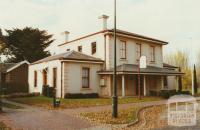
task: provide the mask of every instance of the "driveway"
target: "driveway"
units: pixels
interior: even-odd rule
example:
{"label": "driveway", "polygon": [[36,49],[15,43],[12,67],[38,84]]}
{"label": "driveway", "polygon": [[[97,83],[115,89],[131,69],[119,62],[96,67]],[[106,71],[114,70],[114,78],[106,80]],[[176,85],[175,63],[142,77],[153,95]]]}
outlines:
{"label": "driveway", "polygon": [[22,129],[20,128],[31,130],[64,130],[68,129],[70,130],[87,128],[92,127],[91,123],[90,123],[87,121],[76,117],[69,113],[66,113],[59,110],[47,110],[42,108],[25,105],[16,103],[14,104],[24,107],[23,109],[10,109],[4,108],[5,113],[6,111],[6,116],[11,120],[10,125],[15,129]]}
{"label": "driveway", "polygon": [[[5,114],[7,118],[9,118],[10,122],[9,125],[16,129],[22,129],[20,128],[31,130],[65,130],[67,129],[72,130],[76,129],[93,130],[107,130],[111,129],[111,126],[95,124],[91,123],[86,120],[82,119],[76,116],[82,112],[96,112],[104,110],[111,110],[113,106],[109,105],[104,106],[88,107],[84,108],[68,109],[48,110],[40,107],[31,106],[27,105],[4,100],[4,102],[6,102],[17,105],[23,107],[23,109],[12,109],[4,108]],[[123,104],[119,105],[119,109],[124,109],[132,107],[137,105],[138,106],[147,106],[164,104],[167,102],[165,101],[154,101],[150,102],[136,103],[127,104]]]}
{"label": "driveway", "polygon": [[[74,130],[78,129],[91,130],[108,130],[112,129],[111,126],[107,125],[103,125],[95,124],[91,123],[86,120],[77,117],[78,114],[82,112],[96,112],[104,110],[111,110],[112,106],[110,105],[103,106],[89,107],[84,108],[68,109],[48,110],[40,107],[30,106],[13,102],[7,101],[7,100],[4,102],[9,102],[16,105],[24,107],[23,109],[9,109],[3,108],[6,113],[5,115],[4,113],[4,118],[8,118],[10,121],[9,125],[16,129],[20,129],[37,130]],[[124,109],[136,106],[152,106],[166,104],[166,100],[161,101],[143,102],[139,103],[123,104],[119,105],[119,109]],[[190,129],[195,130],[200,129],[200,117],[198,116],[197,125],[197,126],[189,128],[191,129],[183,128],[178,128],[166,126],[163,128],[162,126],[162,130],[190,130]],[[156,120],[166,120],[166,112],[163,112],[158,118],[157,116],[154,123],[156,123]],[[144,114],[147,115],[152,114],[148,112]],[[145,128],[145,125],[142,127]],[[200,115],[200,111],[199,114],[197,114]],[[158,130],[160,129],[155,129]]]}

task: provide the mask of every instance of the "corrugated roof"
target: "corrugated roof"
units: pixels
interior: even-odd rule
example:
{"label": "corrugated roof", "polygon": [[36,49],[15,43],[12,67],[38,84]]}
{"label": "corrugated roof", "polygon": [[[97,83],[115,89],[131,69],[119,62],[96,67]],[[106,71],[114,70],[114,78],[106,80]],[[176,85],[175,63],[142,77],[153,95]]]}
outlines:
{"label": "corrugated roof", "polygon": [[[164,68],[152,66],[146,66],[148,67],[144,69],[140,69],[140,73],[143,74],[153,74],[168,75],[180,75],[185,74],[180,72],[179,72],[175,70]],[[137,74],[138,72],[138,65],[132,64],[124,64],[117,66],[117,72],[128,72]],[[109,74],[113,73],[113,68],[109,70],[98,71],[100,72],[98,72],[99,74],[104,73],[111,73]]]}
{"label": "corrugated roof", "polygon": [[67,52],[51,56],[45,58],[40,60],[33,63],[31,64],[36,64],[49,61],[56,60],[70,60],[85,61],[93,61],[102,62],[104,61],[99,58],[96,58],[82,53],[74,51],[69,51]]}

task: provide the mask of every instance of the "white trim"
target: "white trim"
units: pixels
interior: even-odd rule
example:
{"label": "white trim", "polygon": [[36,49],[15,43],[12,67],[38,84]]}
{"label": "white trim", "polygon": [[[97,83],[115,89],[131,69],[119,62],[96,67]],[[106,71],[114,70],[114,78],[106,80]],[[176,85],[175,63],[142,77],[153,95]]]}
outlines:
{"label": "white trim", "polygon": [[62,60],[60,61],[68,62],[72,62],[85,63],[92,63],[101,64],[105,61],[100,62],[102,61],[97,62],[95,61],[84,61],[72,60]]}
{"label": "white trim", "polygon": [[122,97],[125,97],[125,75],[122,75]]}
{"label": "white trim", "polygon": [[[117,72],[118,75],[125,74],[125,75],[128,74],[136,75],[139,73],[135,72],[132,73],[128,72]],[[162,76],[165,74],[159,73],[142,73],[140,74],[147,75],[157,75]],[[113,75],[112,72],[106,73],[108,72],[96,72],[100,75]],[[166,74],[164,75],[171,76],[178,76],[183,74],[174,74],[168,73],[170,74]]]}
{"label": "white trim", "polygon": [[144,81],[143,85],[144,83],[144,96],[148,95],[147,94],[146,79],[146,76],[144,75],[143,77],[144,79],[143,83]]}
{"label": "white trim", "polygon": [[26,63],[26,64],[30,65],[30,63],[29,62],[25,60],[25,61],[20,62],[15,65],[6,71],[6,73],[7,73],[13,70]]}

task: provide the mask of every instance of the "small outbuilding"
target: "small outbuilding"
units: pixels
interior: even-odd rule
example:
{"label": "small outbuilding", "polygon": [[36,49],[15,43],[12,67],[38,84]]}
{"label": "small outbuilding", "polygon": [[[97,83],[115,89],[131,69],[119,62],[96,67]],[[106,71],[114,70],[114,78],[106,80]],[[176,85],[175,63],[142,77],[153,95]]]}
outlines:
{"label": "small outbuilding", "polygon": [[17,63],[0,63],[1,79],[0,77],[1,83],[3,88],[5,88],[5,92],[6,94],[15,93],[22,93],[20,92],[27,93],[28,91],[28,70],[29,62],[25,60],[26,61],[24,61]]}

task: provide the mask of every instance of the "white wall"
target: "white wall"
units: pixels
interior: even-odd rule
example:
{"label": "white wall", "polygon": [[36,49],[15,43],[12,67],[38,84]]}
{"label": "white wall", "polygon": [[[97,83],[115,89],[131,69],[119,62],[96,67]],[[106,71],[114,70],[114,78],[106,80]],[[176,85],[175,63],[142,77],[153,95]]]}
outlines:
{"label": "white wall", "polygon": [[167,79],[168,86],[166,87],[169,89],[177,89],[177,83],[176,76],[168,76]]}
{"label": "white wall", "polygon": [[[136,55],[136,43],[142,44],[141,45],[142,55],[148,56],[147,57],[147,62],[149,66],[152,66],[163,67],[163,58],[162,49],[162,45],[155,44],[141,41],[138,41],[133,39],[121,37],[118,37],[117,40],[117,65],[120,65],[124,63],[129,64],[137,64]],[[114,59],[113,61],[114,55],[114,40],[113,36],[109,36],[109,41],[108,48],[109,51],[106,59],[108,60],[107,66],[108,68],[112,68],[113,67]],[[120,40],[126,41],[126,58],[125,60],[120,59]],[[155,63],[151,63],[150,60],[150,47],[151,45],[155,46]]]}
{"label": "white wall", "polygon": [[[120,65],[124,63],[129,64],[137,64],[136,57],[136,43],[138,43],[142,44],[142,55],[148,56],[147,57],[147,59],[148,65],[152,66],[163,67],[163,54],[162,45],[155,44],[153,43],[135,40],[130,38],[122,37],[117,37],[117,65]],[[100,58],[103,60],[105,60],[105,52],[106,54],[106,68],[109,69],[113,67],[114,41],[113,36],[109,35],[106,35],[106,51],[105,48],[104,34],[102,33],[95,35],[79,40],[66,44],[62,46],[59,46],[60,50],[60,52],[66,52],[67,49],[78,51],[78,46],[82,46],[82,52],[85,54],[90,55],[95,57]],[[120,57],[120,40],[126,41],[126,49],[127,47],[126,54],[127,52],[126,58],[128,59],[124,60],[121,60]],[[150,60],[150,47],[151,45],[155,46],[155,63],[151,63]],[[97,50],[96,54],[92,55],[91,52],[91,44],[92,42],[96,42],[97,44]]]}
{"label": "white wall", "polygon": [[[101,70],[102,65],[98,64],[84,63],[75,63],[65,62],[64,65],[64,89],[65,93],[99,93],[100,90],[99,85],[99,74],[98,76],[97,71]],[[89,67],[90,69],[90,88],[82,88],[82,67]]]}
{"label": "white wall", "polygon": [[[103,33],[101,33],[96,35],[95,35],[79,40],[73,42],[60,46],[59,47],[60,53],[66,52],[67,50],[68,49],[78,51],[78,46],[82,46],[82,53],[95,57],[100,58],[103,60],[104,60],[104,55],[105,51],[104,46],[104,37]],[[96,53],[92,55],[91,52],[91,44],[92,42],[96,42],[97,53],[96,51]]]}
{"label": "white wall", "polygon": [[[47,84],[51,86],[53,86],[53,68],[57,67],[57,91],[56,96],[59,97],[61,96],[61,75],[60,77],[61,73],[61,62],[58,60],[53,60],[55,61],[51,61],[38,64],[30,65],[29,68],[29,76],[28,80],[29,84],[29,91],[30,93],[34,92],[38,92],[42,93],[43,79],[42,70],[46,68],[47,67],[48,67],[47,78]],[[37,71],[37,87],[34,87],[34,71]]]}

